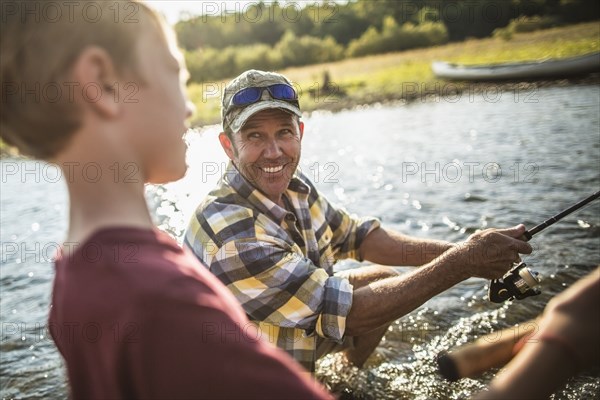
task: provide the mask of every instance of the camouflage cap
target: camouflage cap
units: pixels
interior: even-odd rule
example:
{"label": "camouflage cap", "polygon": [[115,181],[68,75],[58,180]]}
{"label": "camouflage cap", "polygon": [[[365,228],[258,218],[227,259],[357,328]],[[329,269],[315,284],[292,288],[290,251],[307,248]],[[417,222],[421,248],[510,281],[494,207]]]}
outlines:
{"label": "camouflage cap", "polygon": [[270,94],[268,90],[263,90],[261,99],[246,106],[237,106],[232,104],[232,99],[234,95],[243,89],[251,87],[267,87],[276,84],[286,84],[291,86],[293,84],[284,76],[274,72],[268,72],[256,70],[248,70],[243,73],[228,83],[223,92],[221,114],[223,127],[224,131],[230,130],[234,133],[238,132],[249,118],[256,113],[263,110],[271,108],[279,108],[294,114],[300,117],[301,113],[298,101],[294,102],[274,99]]}

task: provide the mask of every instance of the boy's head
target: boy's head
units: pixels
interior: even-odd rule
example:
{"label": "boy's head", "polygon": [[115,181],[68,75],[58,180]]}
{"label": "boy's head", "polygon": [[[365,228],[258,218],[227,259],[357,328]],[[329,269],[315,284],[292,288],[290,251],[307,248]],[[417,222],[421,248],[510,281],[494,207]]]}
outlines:
{"label": "boy's head", "polygon": [[133,1],[104,2],[100,1],[57,2],[32,1],[28,2],[2,2],[0,78],[2,87],[2,109],[0,133],[3,140],[19,149],[22,154],[58,162],[72,152],[78,155],[118,152],[120,160],[134,161],[146,181],[162,182],[179,178],[185,171],[185,147],[182,138],[186,128],[184,122],[191,112],[187,107],[181,78],[184,68],[171,30],[156,13],[141,2]]}

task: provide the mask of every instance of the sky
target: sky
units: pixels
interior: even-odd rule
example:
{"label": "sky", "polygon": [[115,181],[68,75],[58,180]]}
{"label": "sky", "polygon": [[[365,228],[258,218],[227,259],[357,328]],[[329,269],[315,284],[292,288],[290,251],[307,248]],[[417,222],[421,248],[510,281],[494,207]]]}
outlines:
{"label": "sky", "polygon": [[[220,15],[225,12],[242,11],[251,5],[260,1],[242,0],[233,1],[229,0],[215,0],[211,1],[205,0],[144,0],[155,9],[162,13],[170,24],[174,24],[181,19],[188,19],[192,16],[204,14],[213,15]],[[278,2],[284,6],[287,2],[291,7],[300,8],[312,3],[321,2],[323,0],[315,0],[309,1],[305,0],[289,1],[283,1]],[[344,3],[348,0],[333,0],[338,3]],[[274,1],[264,0],[264,4],[269,4]]]}

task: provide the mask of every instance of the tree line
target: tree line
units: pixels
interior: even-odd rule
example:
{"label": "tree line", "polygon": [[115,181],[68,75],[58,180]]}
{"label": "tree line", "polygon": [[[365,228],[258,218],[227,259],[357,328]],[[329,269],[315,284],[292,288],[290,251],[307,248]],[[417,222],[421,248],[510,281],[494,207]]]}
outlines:
{"label": "tree line", "polygon": [[347,57],[356,57],[442,44],[451,41],[460,41],[470,37],[479,38],[492,35],[495,31],[503,37],[510,38],[510,31],[517,27],[520,32],[548,26],[600,19],[600,3],[596,0],[355,0],[340,4],[328,1],[270,2],[206,2],[203,14],[178,22],[175,27],[179,42],[184,49],[191,80],[197,82],[227,78],[249,68],[275,70],[287,67],[334,61]]}

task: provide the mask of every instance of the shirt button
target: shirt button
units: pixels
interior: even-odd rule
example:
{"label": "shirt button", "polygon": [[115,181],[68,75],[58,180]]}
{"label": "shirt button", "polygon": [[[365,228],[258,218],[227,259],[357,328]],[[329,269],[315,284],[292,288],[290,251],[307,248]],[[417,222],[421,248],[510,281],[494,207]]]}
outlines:
{"label": "shirt button", "polygon": [[286,216],[286,220],[290,221],[295,220],[295,219],[294,215],[290,214],[287,214]]}

